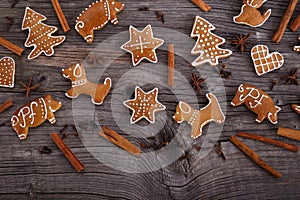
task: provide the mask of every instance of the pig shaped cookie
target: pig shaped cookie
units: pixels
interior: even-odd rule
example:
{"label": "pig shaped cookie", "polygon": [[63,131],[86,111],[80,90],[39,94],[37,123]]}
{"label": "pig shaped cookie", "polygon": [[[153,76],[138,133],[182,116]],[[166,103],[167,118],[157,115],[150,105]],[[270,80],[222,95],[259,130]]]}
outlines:
{"label": "pig shaped cookie", "polygon": [[58,101],[53,99],[50,94],[45,95],[45,96],[32,101],[26,104],[17,110],[13,115],[11,119],[11,124],[13,128],[16,132],[17,133],[20,140],[24,140],[27,138],[28,132],[29,127],[36,127],[40,125],[46,121],[47,119],[53,125],[56,121],[54,114],[57,110],[59,110],[61,106],[61,102]]}
{"label": "pig shaped cookie", "polygon": [[118,2],[114,0],[99,0],[91,4],[90,6],[83,11],[82,12],[77,18],[75,28],[77,32],[81,35],[88,44],[92,44],[94,37],[94,30],[101,30],[109,21],[114,24],[118,24],[117,13],[123,10],[124,6],[124,4],[120,2]]}
{"label": "pig shaped cookie", "polygon": [[268,94],[257,88],[251,85],[245,84],[241,84],[236,92],[235,96],[232,101],[231,105],[236,107],[242,105],[244,102],[248,109],[249,109],[258,115],[256,122],[261,123],[266,117],[272,124],[277,124],[278,120],[277,119],[277,114],[281,109],[280,107],[276,106],[271,98]]}

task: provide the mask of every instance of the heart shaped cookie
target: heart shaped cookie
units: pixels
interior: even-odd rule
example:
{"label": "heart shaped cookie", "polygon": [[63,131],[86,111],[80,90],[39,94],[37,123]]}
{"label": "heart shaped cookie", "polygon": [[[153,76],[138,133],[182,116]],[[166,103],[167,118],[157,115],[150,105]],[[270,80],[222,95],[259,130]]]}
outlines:
{"label": "heart shaped cookie", "polygon": [[0,86],[5,87],[14,87],[14,83],[15,69],[15,61],[10,57],[2,57],[0,61]]}
{"label": "heart shaped cookie", "polygon": [[269,51],[268,47],[265,45],[257,45],[253,47],[251,51],[251,55],[255,68],[257,75],[260,76],[267,73],[280,68],[283,65],[284,61],[283,55],[277,52],[274,52],[270,54]]}

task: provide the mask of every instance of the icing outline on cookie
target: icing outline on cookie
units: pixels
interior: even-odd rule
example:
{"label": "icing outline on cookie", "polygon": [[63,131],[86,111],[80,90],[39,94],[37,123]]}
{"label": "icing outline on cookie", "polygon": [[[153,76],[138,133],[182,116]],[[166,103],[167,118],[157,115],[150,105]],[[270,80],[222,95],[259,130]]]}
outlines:
{"label": "icing outline on cookie", "polygon": [[[145,59],[153,63],[157,63],[158,59],[155,50],[161,46],[164,42],[164,40],[157,38],[153,37],[153,31],[151,25],[147,25],[142,31],[140,31],[131,25],[129,27],[130,38],[131,39],[121,46],[121,50],[122,49],[130,53],[131,53],[133,66],[137,66],[143,59]],[[129,44],[128,48],[132,48],[133,46],[137,46],[136,50],[140,50],[140,53],[144,56],[137,55],[136,61],[135,59],[135,55],[134,51],[135,50],[130,50],[126,48]],[[144,49],[147,49],[147,44],[151,45],[151,42],[154,47],[149,47],[148,49],[152,49],[151,51],[153,55],[152,56],[150,52],[149,55],[143,55],[144,51]],[[154,40],[152,42],[147,41],[145,37],[141,37],[145,34],[146,36],[150,35],[150,39]],[[133,39],[133,33],[135,36],[139,34],[139,38],[137,39]],[[138,43],[130,44],[134,42],[140,42]],[[139,48],[138,48],[139,45],[141,47]]]}
{"label": "icing outline on cookie", "polygon": [[216,96],[211,93],[206,93],[206,97],[209,101],[207,105],[199,110],[194,109],[192,106],[185,102],[181,101],[180,101],[176,107],[176,112],[173,117],[174,121],[178,122],[176,123],[181,123],[185,121],[192,127],[190,134],[193,139],[195,139],[202,135],[204,126],[213,121],[214,121],[219,124],[220,124],[224,123],[225,119],[225,117],[222,111]]}
{"label": "icing outline on cookie", "polygon": [[[76,19],[75,29],[84,39],[88,44],[92,44],[94,37],[94,30],[101,30],[110,20],[113,25],[119,24],[118,23],[117,13],[118,13],[124,9],[124,4],[120,2],[113,0],[98,0],[89,5],[89,6],[82,11]],[[84,28],[86,24],[86,22],[87,22],[92,25],[85,28]]]}
{"label": "icing outline on cookie", "polygon": [[[277,52],[273,52],[271,53],[269,52],[269,48],[265,45],[255,45],[251,50],[251,56],[255,69],[257,75],[260,76],[273,71],[282,67],[284,63],[284,58],[281,53]],[[266,54],[263,56],[265,57],[261,57],[260,53]],[[258,55],[258,58],[255,58],[253,54]],[[268,62],[267,59],[271,59],[271,62]],[[262,68],[261,69],[262,72],[260,72],[258,68]],[[267,70],[263,67],[266,66],[267,66]],[[259,64],[256,63],[256,61],[259,61]],[[273,56],[275,56],[275,61],[273,57]],[[278,58],[281,57],[281,59]],[[270,67],[274,66],[273,67],[273,68]]]}
{"label": "icing outline on cookie", "polygon": [[63,77],[68,79],[71,80],[72,84],[71,88],[65,93],[65,96],[69,98],[77,98],[79,95],[83,94],[91,96],[92,98],[91,100],[93,104],[97,105],[101,105],[110,91],[112,83],[111,79],[108,76],[105,80],[103,84],[98,84],[88,81],[86,75],[84,67],[82,65],[77,63],[78,64],[73,64],[69,67],[64,69],[62,69],[62,73]]}
{"label": "icing outline on cookie", "polygon": [[[152,124],[155,123],[155,113],[159,111],[162,111],[166,109],[166,107],[158,101],[158,88],[154,88],[154,89],[148,92],[144,92],[139,86],[135,86],[135,98],[124,101],[123,104],[133,112],[130,119],[130,123],[133,124],[144,118],[145,119]],[[153,96],[151,95],[154,95],[154,102],[156,103],[152,104],[148,103],[151,98],[153,101]],[[140,112],[148,115],[143,115],[143,114],[136,119],[134,119]],[[141,97],[140,93],[142,93],[145,98],[143,100],[137,98]],[[139,105],[137,106],[143,105],[141,109],[141,107],[135,108],[131,106],[134,106],[139,103]],[[151,106],[147,109],[150,111],[145,111],[146,107],[146,106]],[[151,108],[156,105],[156,108]]]}
{"label": "icing outline on cookie", "polygon": [[[12,73],[8,75],[10,75],[10,77],[5,76],[7,77],[4,78],[4,80],[8,79],[6,78],[11,79],[11,83],[9,85],[2,83],[4,84],[1,84],[2,78],[0,73],[0,86],[3,87],[7,87],[12,88],[14,87],[15,71],[15,62],[13,58],[6,56],[0,59],[0,64],[3,60],[4,63],[6,60],[7,58],[8,62],[11,62],[12,66],[11,65],[12,71]],[[4,64],[2,67],[7,64],[5,62]]]}
{"label": "icing outline on cookie", "polygon": [[[262,14],[257,9],[261,7],[267,0],[264,0],[258,4],[253,5],[254,0],[251,0],[249,3],[249,0],[247,0],[246,4],[245,4],[241,7],[241,11],[239,15],[233,17],[233,21],[238,24],[249,25],[247,26],[254,27],[259,27],[263,25],[269,18],[271,14],[271,9],[269,9]],[[254,22],[251,23],[246,21],[240,20],[242,21],[236,21],[246,13],[249,13],[250,11],[252,15],[256,16],[256,17],[260,15],[261,17],[260,23],[254,25],[253,26]],[[249,17],[249,14],[245,16]],[[246,10],[247,10],[245,13],[243,12]],[[248,21],[250,19],[248,18],[247,18]],[[251,19],[253,20],[253,18],[249,18]]]}
{"label": "icing outline on cookie", "polygon": [[[195,19],[192,31],[190,35],[193,38],[197,37],[198,38],[196,43],[191,51],[191,55],[196,55],[201,54],[192,63],[193,66],[199,66],[207,62],[211,65],[215,66],[219,64],[219,59],[225,58],[229,57],[232,53],[232,51],[227,49],[223,49],[218,46],[225,44],[225,39],[211,32],[216,29],[214,25],[213,25],[205,19],[200,17],[201,16],[196,16]],[[200,26],[197,26],[199,22]],[[210,45],[214,45],[211,48]],[[208,48],[205,46],[209,46]]]}
{"label": "icing outline on cookie", "polygon": [[36,127],[42,124],[47,120],[53,125],[56,121],[54,113],[61,108],[62,104],[58,101],[52,98],[50,94],[48,94],[43,97],[34,100],[29,102],[21,107],[15,112],[11,118],[11,123],[12,127],[16,132],[20,140],[22,140],[26,139],[29,131],[29,128]]}
{"label": "icing outline on cookie", "polygon": [[[26,7],[26,8],[22,23],[22,30],[24,30],[29,29],[28,36],[26,40],[24,45],[25,47],[29,47],[33,46],[34,47],[33,49],[28,56],[28,58],[29,60],[34,59],[41,55],[43,53],[47,56],[52,56],[54,53],[54,47],[59,45],[64,42],[64,40],[67,38],[64,36],[52,36],[51,34],[56,32],[58,29],[57,27],[48,25],[41,22],[47,20],[47,17],[35,11],[28,7]],[[59,42],[52,45],[49,45],[52,53],[48,54],[44,49],[32,57],[32,55],[37,48],[38,47],[33,41],[29,41],[31,34],[32,28],[38,25],[39,24],[41,24],[48,27],[49,28],[53,28],[54,30],[48,33],[47,36],[51,38],[58,39],[62,38],[61,39],[63,40]],[[24,28],[25,25],[24,25],[28,11],[32,12],[37,15],[42,17],[44,19],[39,20],[39,22],[33,26]],[[45,45],[41,45],[45,47],[47,41],[44,41]],[[33,40],[37,40],[37,38],[41,35],[39,35]],[[46,34],[43,33],[41,37]],[[28,19],[30,19],[29,17]],[[28,44],[29,43],[31,44]]]}
{"label": "icing outline on cookie", "polygon": [[[259,123],[260,123],[266,118],[273,124],[277,124],[278,122],[278,118],[277,114],[281,109],[281,108],[275,105],[273,100],[272,99],[269,95],[260,89],[251,85],[247,84],[241,84],[238,88],[234,97],[231,102],[231,105],[235,107],[245,104],[248,109],[257,114],[257,118],[254,120]],[[267,110],[264,109],[269,109]]]}

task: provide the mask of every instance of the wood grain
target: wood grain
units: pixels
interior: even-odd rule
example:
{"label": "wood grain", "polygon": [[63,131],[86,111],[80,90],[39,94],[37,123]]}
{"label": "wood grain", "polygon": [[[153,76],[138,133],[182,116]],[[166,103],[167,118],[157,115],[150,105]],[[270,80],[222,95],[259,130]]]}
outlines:
{"label": "wood grain", "polygon": [[[26,60],[31,48],[25,49],[21,58],[0,46],[0,56],[12,56],[16,63],[16,83],[14,88],[0,88],[0,99],[13,99],[14,107],[0,114],[0,177],[0,199],[110,199],[114,198],[123,199],[263,199],[277,198],[282,199],[300,199],[300,189],[299,154],[288,152],[277,147],[247,140],[243,141],[251,147],[268,163],[282,173],[283,177],[278,181],[260,169],[229,142],[229,136],[239,132],[251,132],[275,139],[278,126],[300,129],[300,117],[291,110],[290,104],[300,104],[300,88],[293,85],[285,85],[284,80],[278,80],[283,75],[287,75],[292,68],[299,67],[300,60],[298,54],[291,49],[298,44],[298,34],[287,29],[279,45],[272,43],[271,38],[288,5],[288,1],[267,1],[261,9],[272,9],[272,17],[260,28],[253,28],[233,23],[232,18],[240,13],[241,1],[229,0],[222,4],[220,1],[204,0],[213,8],[210,12],[204,13],[190,1],[183,0],[169,1],[154,0],[150,1],[124,0],[125,8],[118,16],[119,23],[116,27],[108,23],[102,31],[95,31],[95,41],[89,46],[74,29],[76,16],[94,1],[65,0],[60,2],[71,29],[67,34],[60,28],[60,24],[50,1],[46,2],[41,0],[29,1],[20,1],[11,9],[11,1],[2,0],[0,6],[0,35],[23,48],[28,32],[20,29],[26,5],[47,17],[47,24],[56,26],[60,29],[55,35],[66,35],[67,39],[63,44],[55,48],[55,54],[51,57],[42,56],[31,61]],[[196,15],[200,15],[216,26],[215,33],[225,38],[227,43],[222,46],[233,51],[232,56],[222,61],[232,73],[231,80],[225,80],[214,87],[205,87],[200,93],[196,92],[200,108],[207,104],[206,94],[211,88],[216,92],[222,89],[221,85],[225,84],[226,98],[219,98],[222,108],[226,107],[226,119],[221,136],[217,139],[221,142],[226,161],[219,158],[213,148],[205,157],[201,157],[197,149],[206,135],[207,127],[202,137],[182,147],[182,153],[187,152],[188,156],[174,162],[168,166],[153,172],[133,174],[116,170],[100,162],[87,151],[80,138],[71,134],[63,140],[85,165],[85,170],[78,175],[49,137],[52,132],[58,132],[66,123],[74,124],[73,108],[72,100],[65,97],[64,92],[68,90],[71,83],[61,76],[61,69],[77,62],[82,62],[98,44],[114,35],[124,31],[128,32],[129,24],[141,29],[150,24],[155,27],[172,29],[189,37]],[[56,114],[57,122],[54,126],[46,123],[39,127],[31,130],[27,140],[20,142],[10,125],[10,117],[15,110],[26,102],[51,92],[53,98],[58,99],[64,104]],[[282,110],[279,114],[279,125],[272,125],[266,121],[261,124],[254,123],[256,116],[244,106],[233,108],[229,106],[237,88],[242,83],[254,84],[268,93]],[[171,119],[179,100],[168,88],[155,84],[149,84],[148,88],[159,87],[159,99],[167,108],[166,114],[169,119],[166,126],[151,139],[123,135],[138,146],[144,145],[143,151],[152,151],[163,148],[164,142],[170,142],[178,132],[178,125]],[[283,54],[286,63],[280,69],[260,77],[256,75],[250,55],[251,48],[259,43],[269,46],[271,52],[277,51]],[[132,69],[131,55],[125,53],[112,63],[105,71],[99,82],[101,83],[107,75],[112,79],[113,89],[122,75]],[[102,106],[96,107],[96,114],[100,122],[121,134],[124,133],[116,123],[111,112],[111,92]],[[191,73],[199,74],[198,69],[191,68],[188,62],[179,55],[175,56],[176,69],[186,80],[190,80]],[[240,33],[244,34],[251,33],[248,44],[243,55],[229,43]],[[27,81],[29,77],[33,77],[33,82],[42,85],[27,98],[17,83]],[[196,41],[176,46],[175,51],[183,50],[189,53]],[[167,51],[159,49],[157,55],[160,63],[167,65]],[[38,154],[38,149],[42,146],[47,146],[54,151],[51,155]],[[203,76],[209,71],[217,72],[219,68],[203,67],[199,70]],[[155,10],[164,12],[165,24],[157,20]],[[9,30],[5,30],[7,26],[6,16],[16,19]],[[282,137],[282,141],[299,146],[299,142]],[[273,80],[279,81],[271,91],[271,84]],[[87,70],[89,76],[94,73],[94,67]],[[82,96],[81,98],[90,104],[90,98]],[[137,11],[147,6],[151,11]],[[178,39],[175,34],[172,39],[172,43]],[[104,147],[109,143],[98,144]],[[299,13],[299,6],[294,13]],[[175,86],[179,80],[175,78]],[[208,77],[214,81],[215,77]],[[186,99],[193,98],[186,95]],[[87,105],[82,105],[83,110]],[[167,66],[165,71],[167,77]]]}

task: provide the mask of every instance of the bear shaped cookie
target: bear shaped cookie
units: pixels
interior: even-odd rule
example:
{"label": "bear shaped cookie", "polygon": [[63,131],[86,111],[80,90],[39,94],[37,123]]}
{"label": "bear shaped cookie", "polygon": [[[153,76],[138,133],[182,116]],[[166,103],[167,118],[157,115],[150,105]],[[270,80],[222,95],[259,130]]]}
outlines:
{"label": "bear shaped cookie", "polygon": [[53,125],[56,121],[54,113],[55,112],[60,109],[61,105],[62,106],[61,102],[58,101],[52,98],[50,94],[45,95],[45,96],[32,101],[19,108],[13,115],[11,119],[11,123],[12,127],[16,132],[17,133],[20,140],[25,140],[27,137],[29,128],[38,126],[45,122],[47,119]]}

